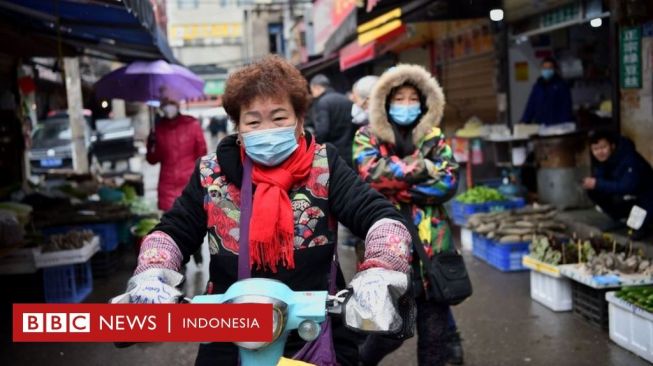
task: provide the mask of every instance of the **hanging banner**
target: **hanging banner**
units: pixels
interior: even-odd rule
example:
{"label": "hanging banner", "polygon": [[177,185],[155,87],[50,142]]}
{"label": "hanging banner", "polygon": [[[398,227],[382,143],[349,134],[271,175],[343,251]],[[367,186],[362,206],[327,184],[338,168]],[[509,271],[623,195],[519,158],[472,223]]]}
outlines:
{"label": "hanging banner", "polygon": [[642,87],[642,73],[641,40],[641,27],[631,27],[622,29],[620,35],[620,65],[621,63],[620,74],[621,88],[626,89],[638,89]]}

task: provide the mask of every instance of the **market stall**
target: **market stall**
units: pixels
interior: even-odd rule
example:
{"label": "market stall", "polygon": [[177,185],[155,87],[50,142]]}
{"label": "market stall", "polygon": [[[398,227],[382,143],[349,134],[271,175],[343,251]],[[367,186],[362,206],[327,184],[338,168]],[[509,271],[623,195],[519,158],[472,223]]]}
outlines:
{"label": "market stall", "polygon": [[7,280],[13,276],[20,276],[20,282],[30,281],[26,285],[41,289],[29,300],[63,303],[83,301],[93,290],[93,279],[108,276],[115,272],[126,254],[134,256],[137,251],[132,248],[136,243],[131,228],[143,219],[150,226],[158,221],[159,213],[142,196],[138,196],[134,186],[112,180],[101,180],[90,175],[69,177],[51,182],[26,194],[20,191],[13,194],[18,202],[0,202],[0,274]]}

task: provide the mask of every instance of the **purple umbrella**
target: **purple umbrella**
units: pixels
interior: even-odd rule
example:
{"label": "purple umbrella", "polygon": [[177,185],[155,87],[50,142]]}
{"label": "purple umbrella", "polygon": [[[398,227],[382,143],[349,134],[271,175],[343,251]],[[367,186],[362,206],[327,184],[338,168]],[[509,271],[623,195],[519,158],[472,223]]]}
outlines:
{"label": "purple umbrella", "polygon": [[139,101],[143,102],[165,98],[173,100],[184,100],[203,96],[204,83],[200,78],[184,67],[168,63],[162,60],[151,62],[136,61],[127,66],[118,69],[106,75],[95,84],[96,96],[101,99],[122,99],[128,101]]}

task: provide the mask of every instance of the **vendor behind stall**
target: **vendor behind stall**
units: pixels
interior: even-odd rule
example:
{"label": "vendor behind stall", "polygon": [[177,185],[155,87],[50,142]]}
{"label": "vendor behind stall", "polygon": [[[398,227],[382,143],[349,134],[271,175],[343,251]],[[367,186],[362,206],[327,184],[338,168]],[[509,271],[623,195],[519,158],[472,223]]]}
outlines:
{"label": "vendor behind stall", "polygon": [[634,239],[642,238],[650,231],[653,213],[653,190],[651,186],[653,179],[653,168],[636,150],[632,141],[615,133],[603,130],[598,130],[590,132],[589,139],[592,156],[592,176],[584,179],[582,185],[587,191],[589,196],[601,209],[615,221],[621,221],[627,218],[633,205],[637,205],[647,211],[648,215],[642,228],[633,235]]}
{"label": "vendor behind stall", "polygon": [[541,64],[541,75],[536,82],[532,89],[525,109],[521,121],[523,123],[536,123],[545,127],[574,121],[572,109],[572,101],[570,89],[564,80],[559,76],[557,64],[555,60],[551,58],[544,58]]}

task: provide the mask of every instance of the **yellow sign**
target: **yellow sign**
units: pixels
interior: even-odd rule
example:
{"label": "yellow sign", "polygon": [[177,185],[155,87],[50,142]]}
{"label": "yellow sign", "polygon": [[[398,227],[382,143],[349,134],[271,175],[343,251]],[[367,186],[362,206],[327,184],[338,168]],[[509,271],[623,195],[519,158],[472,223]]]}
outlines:
{"label": "yellow sign", "polygon": [[211,38],[227,38],[242,37],[242,28],[240,23],[214,23],[212,24],[195,24],[175,25],[171,25],[168,34],[171,41],[184,40],[204,39]]}
{"label": "yellow sign", "polygon": [[401,17],[401,8],[397,8],[365,23],[357,27],[359,45],[364,45],[389,33],[402,26]]}

